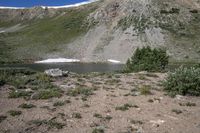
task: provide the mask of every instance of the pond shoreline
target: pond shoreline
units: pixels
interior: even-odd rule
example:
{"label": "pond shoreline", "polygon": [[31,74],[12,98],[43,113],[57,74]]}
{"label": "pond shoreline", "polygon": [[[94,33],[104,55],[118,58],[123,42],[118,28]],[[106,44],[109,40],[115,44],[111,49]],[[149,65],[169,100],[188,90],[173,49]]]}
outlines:
{"label": "pond shoreline", "polygon": [[104,63],[87,63],[75,62],[73,63],[43,63],[23,64],[14,64],[4,65],[0,65],[0,69],[8,69],[6,68],[18,69],[22,68],[23,69],[29,69],[41,72],[44,72],[45,70],[52,69],[56,69],[58,68],[64,71],[68,71],[78,73],[98,72],[112,72],[119,71],[123,70],[123,69],[125,65],[123,64]]}

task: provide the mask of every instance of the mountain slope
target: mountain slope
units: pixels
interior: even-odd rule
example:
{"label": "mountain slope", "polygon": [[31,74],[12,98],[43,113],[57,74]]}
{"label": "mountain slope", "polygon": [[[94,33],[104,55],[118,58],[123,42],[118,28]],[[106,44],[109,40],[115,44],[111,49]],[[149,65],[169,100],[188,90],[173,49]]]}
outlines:
{"label": "mountain slope", "polygon": [[60,57],[73,58],[77,58],[87,62],[94,61],[105,61],[108,59],[115,59],[125,63],[127,59],[137,47],[149,45],[153,47],[157,47],[166,48],[171,60],[182,61],[198,61],[200,57],[200,2],[192,0],[164,0],[160,1],[154,0],[106,0],[75,8],[63,9],[50,9],[36,8],[20,10],[14,10],[4,9],[0,10],[0,31],[6,31],[0,34],[0,51],[5,51],[0,53],[0,60],[5,62],[10,61],[22,61],[43,59]]}

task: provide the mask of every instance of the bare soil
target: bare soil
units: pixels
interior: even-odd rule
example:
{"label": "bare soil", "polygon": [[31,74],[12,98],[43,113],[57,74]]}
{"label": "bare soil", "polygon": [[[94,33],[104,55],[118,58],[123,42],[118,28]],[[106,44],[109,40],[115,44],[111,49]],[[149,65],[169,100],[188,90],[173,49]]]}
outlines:
{"label": "bare soil", "polygon": [[[177,96],[174,98],[167,96],[162,87],[161,83],[164,79],[166,75],[165,73],[155,73],[151,74],[143,73],[133,73],[131,74],[88,74],[80,75],[72,74],[67,77],[56,78],[53,82],[62,88],[63,92],[63,96],[60,98],[54,98],[46,100],[26,100],[22,98],[14,99],[7,98],[10,91],[10,86],[6,85],[0,88],[0,116],[6,116],[8,117],[0,122],[0,132],[3,133],[60,133],[100,133],[104,131],[106,133],[200,133],[200,97],[182,96]],[[86,88],[94,90],[92,95],[86,95],[80,94],[76,96],[67,95],[68,90],[77,88]],[[36,105],[36,108],[24,109],[17,107],[24,103]],[[12,116],[7,112],[11,110],[22,111],[22,114],[18,116]],[[52,106],[58,101],[66,103],[64,105],[56,106]],[[146,93],[142,90],[145,86],[150,93]],[[125,105],[131,105],[124,109]]]}

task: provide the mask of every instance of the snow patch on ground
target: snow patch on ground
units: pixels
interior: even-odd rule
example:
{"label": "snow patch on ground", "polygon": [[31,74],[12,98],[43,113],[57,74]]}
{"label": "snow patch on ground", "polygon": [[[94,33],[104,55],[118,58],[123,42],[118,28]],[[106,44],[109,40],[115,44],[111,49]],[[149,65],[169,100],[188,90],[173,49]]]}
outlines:
{"label": "snow patch on ground", "polygon": [[0,6],[0,9],[25,9],[25,7],[8,7]]}
{"label": "snow patch on ground", "polygon": [[113,63],[121,63],[121,62],[116,60],[110,59],[109,59],[106,61]]}
{"label": "snow patch on ground", "polygon": [[90,3],[98,1],[99,0],[88,0],[90,1],[82,2],[78,3],[69,5],[59,6],[49,6],[45,7],[47,6],[43,6],[41,7],[45,9],[46,8],[52,8],[56,9],[63,8],[78,7],[82,5],[90,4]]}
{"label": "snow patch on ground", "polygon": [[[69,5],[59,6],[40,6],[44,9],[47,8],[51,8],[55,9],[64,8],[76,7],[88,4],[98,1],[99,0],[88,0],[90,1],[82,2],[78,3]],[[8,7],[0,6],[0,9],[26,9],[26,7]]]}
{"label": "snow patch on ground", "polygon": [[80,60],[76,59],[71,59],[61,58],[58,58],[54,59],[48,59],[40,61],[36,61],[35,63],[63,63],[76,62],[80,62]]}
{"label": "snow patch on ground", "polygon": [[6,31],[0,31],[0,33],[4,33]]}

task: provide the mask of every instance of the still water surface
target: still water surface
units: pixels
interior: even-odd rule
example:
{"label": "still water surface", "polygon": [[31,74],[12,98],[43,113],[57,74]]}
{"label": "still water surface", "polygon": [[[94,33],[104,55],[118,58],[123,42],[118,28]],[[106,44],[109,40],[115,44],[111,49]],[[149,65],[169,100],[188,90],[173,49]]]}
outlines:
{"label": "still water surface", "polygon": [[50,64],[18,64],[4,65],[0,65],[0,68],[12,68],[16,69],[25,68],[34,70],[39,71],[44,71],[48,69],[53,69],[58,68],[62,70],[67,71],[79,73],[97,72],[110,72],[119,71],[123,69],[124,65],[122,64],[117,64],[101,63],[95,64],[97,63],[52,63]]}

